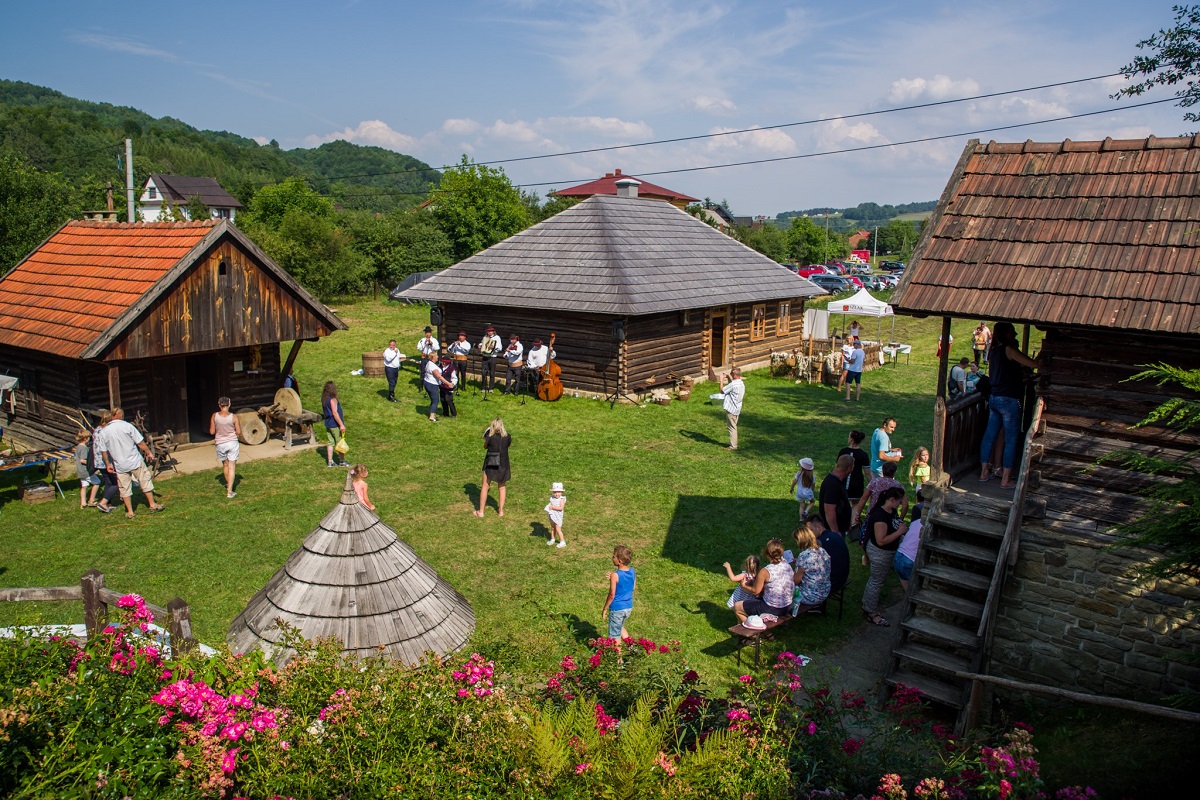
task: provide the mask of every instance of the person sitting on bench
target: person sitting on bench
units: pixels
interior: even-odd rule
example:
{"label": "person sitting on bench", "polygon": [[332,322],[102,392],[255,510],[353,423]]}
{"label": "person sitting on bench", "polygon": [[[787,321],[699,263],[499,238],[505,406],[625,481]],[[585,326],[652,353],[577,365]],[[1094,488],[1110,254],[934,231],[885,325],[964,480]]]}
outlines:
{"label": "person sitting on bench", "polygon": [[735,602],[734,610],[740,623],[744,623],[752,615],[770,614],[781,618],[789,615],[795,586],[793,568],[783,560],[784,552],[783,542],[777,538],[769,540],[764,551],[766,563],[759,571],[750,592],[759,596],[751,600]]}

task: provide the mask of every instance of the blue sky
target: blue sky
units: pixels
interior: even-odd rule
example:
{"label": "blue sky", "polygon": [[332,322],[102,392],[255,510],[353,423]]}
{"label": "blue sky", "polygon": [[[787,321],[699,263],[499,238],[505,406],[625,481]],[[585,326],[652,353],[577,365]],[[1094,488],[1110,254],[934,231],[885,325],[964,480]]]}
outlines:
{"label": "blue sky", "polygon": [[[771,214],[792,209],[937,199],[968,137],[861,152],[655,176],[650,173],[886,144],[1130,106],[1134,101],[1108,99],[1123,83],[1115,78],[1016,95],[848,120],[833,117],[1111,74],[1134,58],[1136,42],[1172,22],[1171,3],[1104,0],[845,2],[662,0],[494,0],[490,2],[350,0],[174,3],[4,2],[0,6],[0,77],[47,86],[79,99],[126,105],[206,129],[226,130],[293,148],[340,139],[392,148],[438,166],[457,162],[462,153],[486,161],[820,120],[817,124],[502,165],[513,181],[543,193],[619,169],[690,195],[728,201],[736,214]],[[980,135],[1000,141],[1124,138],[1177,135],[1192,129],[1173,104],[1166,104]],[[1167,99],[1162,90],[1145,99]]]}

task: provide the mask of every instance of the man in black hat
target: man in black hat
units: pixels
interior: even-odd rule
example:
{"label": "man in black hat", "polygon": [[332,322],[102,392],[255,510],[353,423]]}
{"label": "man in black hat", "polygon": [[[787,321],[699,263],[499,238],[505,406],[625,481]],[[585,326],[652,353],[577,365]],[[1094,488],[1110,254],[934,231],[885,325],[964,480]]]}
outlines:
{"label": "man in black hat", "polygon": [[440,351],[438,340],[432,335],[433,329],[427,325],[424,329],[424,337],[418,341],[416,348],[425,358],[429,358],[431,355],[436,358]]}
{"label": "man in black hat", "polygon": [[461,392],[465,390],[467,379],[467,368],[471,346],[465,332],[459,332],[455,341],[451,342],[447,349],[449,356],[455,363],[455,371],[458,376],[457,391]]}
{"label": "man in black hat", "polygon": [[524,365],[524,346],[520,343],[518,334],[514,333],[510,335],[510,341],[504,353],[507,363],[505,393],[515,395],[519,394],[520,379]]}
{"label": "man in black hat", "polygon": [[501,352],[502,344],[500,337],[496,335],[494,326],[488,325],[485,329],[485,333],[478,346],[481,356],[481,386],[485,400],[487,395],[494,387],[496,362]]}

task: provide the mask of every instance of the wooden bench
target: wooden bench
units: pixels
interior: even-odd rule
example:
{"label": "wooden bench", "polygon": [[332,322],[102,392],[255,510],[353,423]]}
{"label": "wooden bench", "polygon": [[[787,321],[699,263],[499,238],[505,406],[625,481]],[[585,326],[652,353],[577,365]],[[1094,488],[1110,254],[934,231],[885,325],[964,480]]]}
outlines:
{"label": "wooden bench", "polygon": [[774,622],[765,623],[765,628],[761,629],[745,627],[741,622],[727,629],[737,642],[737,664],[741,665],[741,651],[746,644],[753,643],[755,655],[754,662],[755,668],[759,667],[761,639],[764,635],[791,622],[794,618],[789,615],[784,615]]}

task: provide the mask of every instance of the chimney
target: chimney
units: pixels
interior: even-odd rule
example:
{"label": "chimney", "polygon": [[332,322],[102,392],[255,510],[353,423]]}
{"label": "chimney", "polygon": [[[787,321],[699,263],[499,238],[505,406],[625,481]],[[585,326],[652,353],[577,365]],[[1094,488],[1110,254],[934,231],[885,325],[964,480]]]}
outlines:
{"label": "chimney", "polygon": [[620,179],[615,182],[617,197],[634,198],[638,198],[638,186],[640,186],[640,182],[632,178],[625,177]]}
{"label": "chimney", "polygon": [[617,168],[616,170],[615,168],[613,175],[616,175],[614,176],[619,177],[623,174],[622,173],[621,169]]}

